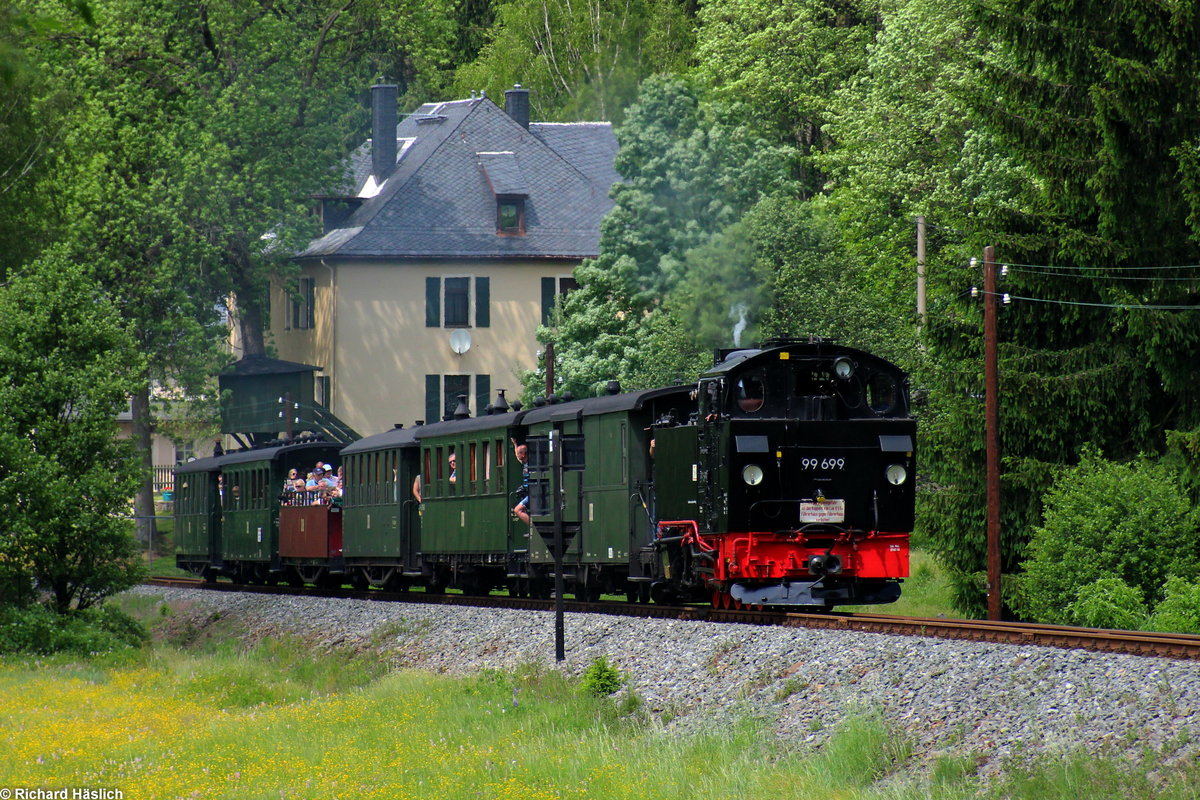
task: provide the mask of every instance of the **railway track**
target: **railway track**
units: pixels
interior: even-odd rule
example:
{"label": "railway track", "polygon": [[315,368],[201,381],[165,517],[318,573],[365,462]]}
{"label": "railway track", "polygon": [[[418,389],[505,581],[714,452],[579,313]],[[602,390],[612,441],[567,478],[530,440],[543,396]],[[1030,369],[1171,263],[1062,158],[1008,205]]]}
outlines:
{"label": "railway track", "polygon": [[[939,618],[916,618],[870,613],[802,613],[764,609],[716,609],[704,606],[669,606],[600,602],[564,601],[566,612],[664,619],[690,620],[866,632],[1038,646],[1200,661],[1200,636],[1180,634],[1079,628],[1039,624]],[[377,590],[327,589],[212,583],[186,578],[151,578],[146,584],[169,587],[285,595],[296,595],[429,604],[550,611],[554,609],[554,600],[493,596],[437,595],[421,593],[390,593]]]}

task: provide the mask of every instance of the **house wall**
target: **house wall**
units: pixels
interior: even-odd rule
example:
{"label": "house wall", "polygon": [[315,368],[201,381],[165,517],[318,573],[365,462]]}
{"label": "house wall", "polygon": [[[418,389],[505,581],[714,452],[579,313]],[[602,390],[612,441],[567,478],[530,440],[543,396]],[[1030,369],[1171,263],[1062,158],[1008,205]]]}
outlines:
{"label": "house wall", "polygon": [[[331,411],[364,435],[380,432],[400,423],[411,426],[416,419],[426,419],[426,375],[489,375],[492,401],[498,388],[507,389],[510,400],[519,397],[519,372],[534,368],[539,347],[535,333],[541,318],[541,278],[569,276],[576,262],[532,260],[520,261],[343,262],[330,269],[318,264],[305,266],[302,274],[315,280],[314,329],[298,330],[291,326],[291,297],[278,285],[272,291],[271,329],[279,358],[321,366],[331,382]],[[451,351],[450,338],[455,328],[426,326],[426,277],[490,277],[489,327],[476,327],[473,306],[468,330],[472,340],[470,349],[460,356]],[[472,416],[478,413],[472,382],[470,402]]]}

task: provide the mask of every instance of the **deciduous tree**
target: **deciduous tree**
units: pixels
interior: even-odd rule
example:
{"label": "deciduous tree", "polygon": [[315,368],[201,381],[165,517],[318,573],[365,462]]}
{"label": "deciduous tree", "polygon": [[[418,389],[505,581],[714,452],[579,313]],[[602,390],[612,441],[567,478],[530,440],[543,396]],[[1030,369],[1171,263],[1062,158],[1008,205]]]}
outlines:
{"label": "deciduous tree", "polygon": [[495,22],[480,56],[457,70],[454,84],[460,94],[483,88],[497,99],[516,82],[531,90],[531,103],[534,119],[553,120],[599,119],[621,122],[625,107],[635,99],[639,82],[653,73],[680,71],[691,55],[694,21],[678,0],[620,0],[611,3],[594,0],[508,0],[495,6]]}
{"label": "deciduous tree", "polygon": [[[53,251],[0,289],[0,402],[6,410],[0,417],[0,564],[7,585],[47,593],[57,611],[88,607],[139,580],[143,568],[126,518],[139,475],[129,441],[117,441],[116,416],[143,374],[143,359],[120,319],[120,313],[88,271],[60,251]],[[31,601],[34,595],[15,598]]]}

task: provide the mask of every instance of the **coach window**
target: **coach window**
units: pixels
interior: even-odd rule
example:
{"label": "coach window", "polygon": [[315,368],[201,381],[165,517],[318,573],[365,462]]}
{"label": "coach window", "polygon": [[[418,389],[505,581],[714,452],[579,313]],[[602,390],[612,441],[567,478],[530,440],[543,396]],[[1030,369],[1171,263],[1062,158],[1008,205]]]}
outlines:
{"label": "coach window", "polygon": [[251,491],[250,500],[250,507],[254,509],[260,509],[265,507],[265,498],[266,470],[259,469],[252,472],[250,487]]}
{"label": "coach window", "polygon": [[747,374],[738,380],[736,386],[736,396],[738,409],[744,413],[754,413],[760,410],[764,404],[765,394],[765,386],[762,376],[757,374]]}
{"label": "coach window", "polygon": [[478,457],[477,444],[473,442],[469,444],[469,457],[468,461],[469,467],[469,480],[471,484],[470,489],[474,494],[475,488],[475,483],[478,478]]}
{"label": "coach window", "polygon": [[423,466],[421,474],[421,479],[423,492],[423,496],[428,496],[432,479],[431,464],[431,454],[428,448],[423,449]]}

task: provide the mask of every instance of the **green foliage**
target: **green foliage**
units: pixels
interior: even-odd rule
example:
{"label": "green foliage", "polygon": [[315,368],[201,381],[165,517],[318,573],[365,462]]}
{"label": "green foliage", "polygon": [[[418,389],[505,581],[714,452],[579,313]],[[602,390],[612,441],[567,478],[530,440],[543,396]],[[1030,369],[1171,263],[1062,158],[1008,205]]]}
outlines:
{"label": "green foliage", "polygon": [[135,583],[142,575],[141,561],[124,519],[138,476],[128,442],[117,441],[116,414],[125,407],[143,363],[111,302],[78,264],[51,255],[0,289],[0,404],[7,410],[0,420],[0,560],[10,586],[30,586],[50,594],[53,606],[60,612],[87,607]]}
{"label": "green foliage", "polygon": [[599,697],[608,696],[618,691],[625,682],[625,678],[617,668],[609,662],[606,657],[602,656],[593,661],[586,669],[581,679],[580,688],[584,693]]}
{"label": "green foliage", "polygon": [[866,787],[901,767],[908,759],[912,751],[911,743],[894,731],[890,731],[878,714],[855,712],[835,729],[819,755],[804,764],[802,769],[805,774],[829,785],[838,780],[848,780],[855,786]]}
{"label": "green foliage", "polygon": [[[1079,465],[1063,472],[1047,495],[1044,523],[1032,532],[1019,611],[1037,621],[1068,624],[1093,615],[1103,616],[1105,606],[1117,614],[1143,612],[1170,576],[1193,580],[1200,575],[1200,518],[1178,483],[1175,475],[1162,464],[1145,460],[1127,463],[1108,462],[1093,448],[1087,448]],[[1134,590],[1136,604],[1121,587],[1122,581]]]}
{"label": "green foliage", "polygon": [[1194,634],[1200,634],[1200,581],[1184,579],[1173,575],[1167,581],[1163,591],[1165,596],[1154,608],[1153,614],[1144,626],[1145,630]]}
{"label": "green foliage", "polygon": [[[981,58],[977,63],[949,60],[970,67],[958,81],[946,73],[966,122],[961,141],[984,143],[994,156],[985,159],[966,151],[957,168],[973,204],[968,214],[936,220],[964,232],[977,256],[982,244],[996,244],[1004,262],[1055,267],[1014,267],[1001,291],[1046,302],[1015,302],[1001,319],[1001,439],[1004,449],[1003,570],[1010,575],[1018,571],[1052,477],[1089,441],[1116,460],[1163,451],[1165,429],[1194,429],[1200,410],[1191,382],[1190,355],[1200,343],[1200,319],[1190,313],[1110,307],[1194,303],[1196,284],[1133,268],[1197,263],[1198,255],[1180,198],[1188,183],[1171,151],[1196,128],[1200,107],[1195,91],[1196,54],[1168,32],[1194,15],[1197,9],[1131,8],[1114,18],[1109,4],[1081,3],[1072,8],[1079,25],[1062,26],[1059,11],[1021,0],[984,7],[968,3],[946,29],[964,29],[974,46],[959,50]],[[923,419],[925,462],[936,490],[922,497],[921,515],[937,548],[955,573],[959,605],[972,614],[982,607],[984,520],[979,311],[946,296],[930,336],[935,367],[922,381],[931,388],[933,416]],[[979,274],[958,268],[949,269],[947,286],[957,291],[979,283]],[[1175,108],[1179,116],[1165,121],[1166,108]],[[952,247],[962,265],[967,253]],[[934,183],[930,196],[945,197]]]}
{"label": "green foliage", "polygon": [[[879,30],[879,4],[853,0],[833,4],[811,0],[722,0],[703,4],[700,12],[701,28],[698,36],[696,78],[713,89],[715,99],[754,108],[760,121],[759,130],[768,140],[789,142],[805,156],[832,146],[828,128],[838,87],[848,83],[864,67],[868,45]],[[799,177],[806,193],[821,191],[823,178],[806,157],[799,162]]]}
{"label": "green foliage", "polygon": [[314,653],[311,643],[289,636],[265,641],[251,648],[216,642],[205,645],[211,657],[199,661],[197,667],[188,674],[181,693],[211,707],[228,708],[247,708],[264,705],[273,706],[296,702],[316,696],[334,695],[370,685],[388,671],[387,665],[380,661],[361,657],[348,650]]}
{"label": "green foliage", "polygon": [[530,101],[534,120],[620,120],[636,95],[639,82],[651,74],[675,72],[685,66],[692,50],[692,23],[679,0],[621,0],[609,3],[581,3],[568,0],[505,0],[496,4],[494,25],[489,32],[489,40],[477,59],[460,67],[455,74],[455,87],[462,97],[472,90],[486,89],[493,98],[501,98],[503,91],[518,83],[531,90]]}
{"label": "green foliage", "polygon": [[1147,616],[1146,605],[1139,590],[1118,577],[1104,577],[1079,588],[1075,599],[1065,608],[1065,616],[1074,624],[1084,627],[1129,630],[1138,630],[1145,624]]}
{"label": "green foliage", "polygon": [[60,614],[41,606],[22,608],[11,606],[0,606],[0,654],[25,654],[48,655],[56,653],[66,653],[84,656],[141,647],[148,637],[144,629],[137,621],[115,608],[107,604],[100,607]]}
{"label": "green foliage", "polygon": [[[757,136],[745,113],[703,103],[690,85],[675,78],[655,77],[644,82],[639,97],[618,134],[621,148],[616,165],[627,181],[612,189],[616,206],[601,224],[601,257],[583,263],[574,271],[581,288],[567,296],[558,326],[541,332],[544,341],[554,340],[565,387],[581,397],[596,393],[614,377],[629,389],[652,385],[665,377],[691,379],[694,375],[672,374],[677,367],[696,364],[726,326],[729,332],[743,315],[752,326],[765,310],[761,276],[738,222],[742,214],[763,197],[792,185],[786,171],[793,153],[787,148],[773,147]],[[676,341],[666,352],[649,348]],[[659,370],[656,365],[661,357],[672,364]],[[692,313],[699,313],[703,324],[697,329]],[[664,313],[674,320],[653,320]]]}

